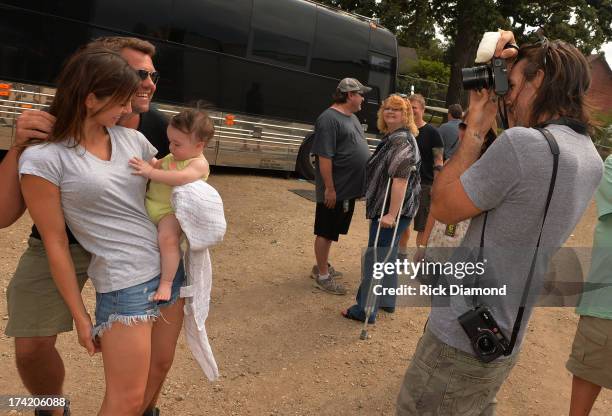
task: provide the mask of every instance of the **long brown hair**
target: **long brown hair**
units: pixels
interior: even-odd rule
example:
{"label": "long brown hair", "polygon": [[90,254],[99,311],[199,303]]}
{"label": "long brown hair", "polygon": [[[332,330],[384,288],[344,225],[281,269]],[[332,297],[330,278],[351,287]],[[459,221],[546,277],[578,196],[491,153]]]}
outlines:
{"label": "long brown hair", "polygon": [[59,142],[73,137],[75,146],[82,141],[84,124],[87,114],[85,103],[87,97],[91,92],[99,99],[110,97],[106,105],[97,112],[98,113],[117,103],[129,101],[140,84],[140,79],[137,74],[119,54],[107,48],[94,48],[88,47],[80,50],[71,56],[63,68],[57,80],[57,91],[48,112],[57,118],[48,141],[53,142]]}
{"label": "long brown hair", "polygon": [[587,125],[591,124],[590,113],[590,106],[586,101],[585,97],[591,83],[590,69],[587,61],[581,52],[575,47],[565,42],[559,40],[551,41],[546,40],[533,44],[523,45],[520,50],[515,64],[522,60],[527,61],[522,74],[528,82],[536,77],[538,70],[542,70],[544,74],[543,82],[537,92],[532,104],[532,110],[529,125],[534,126],[545,116],[549,117],[557,114],[561,117],[571,118]]}

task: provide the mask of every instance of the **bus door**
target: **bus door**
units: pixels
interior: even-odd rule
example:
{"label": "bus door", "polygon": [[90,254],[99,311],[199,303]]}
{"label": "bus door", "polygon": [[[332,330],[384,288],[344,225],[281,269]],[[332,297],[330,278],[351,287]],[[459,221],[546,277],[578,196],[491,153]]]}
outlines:
{"label": "bus door", "polygon": [[[370,114],[370,120],[366,121],[370,124],[369,129],[376,128],[376,118],[377,112],[383,100],[392,92],[393,84],[393,66],[396,58],[378,53],[371,52],[369,58],[369,76],[367,81],[367,85],[372,88],[372,91],[366,95],[368,109],[367,114]],[[379,141],[368,138],[368,145],[373,150]]]}

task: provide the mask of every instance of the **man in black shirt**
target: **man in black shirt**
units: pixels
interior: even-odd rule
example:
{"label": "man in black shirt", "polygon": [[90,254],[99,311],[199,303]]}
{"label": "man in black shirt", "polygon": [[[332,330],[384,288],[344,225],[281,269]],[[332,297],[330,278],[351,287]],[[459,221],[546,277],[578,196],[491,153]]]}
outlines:
{"label": "man in black shirt", "polygon": [[[424,121],[425,101],[424,97],[419,94],[413,94],[408,98],[412,107],[415,123],[419,130],[419,132],[416,138],[421,158],[420,174],[421,180],[421,191],[420,195],[419,208],[414,218],[414,230],[417,231],[417,251],[424,250],[427,244],[428,239],[434,224],[433,218],[429,215],[431,187],[438,171],[442,168],[443,164],[444,143],[437,129]],[[399,256],[405,256],[407,251],[407,245],[410,233],[408,228],[401,237],[399,245]]]}
{"label": "man in black shirt", "polygon": [[[57,334],[72,330],[72,319],[71,314],[54,284],[38,230],[33,225],[28,247],[22,256],[7,290],[7,305],[9,313],[6,335],[15,337],[15,348],[17,368],[25,386],[32,395],[61,395],[64,376],[63,362],[55,346]],[[152,59],[156,48],[150,43],[136,38],[110,37],[93,41],[87,46],[103,46],[116,51],[137,71],[142,81],[131,103],[133,112],[119,120],[118,125],[140,130],[159,151],[157,157],[163,157],[169,153],[166,131],[168,123],[163,114],[149,106],[159,77],[153,65]],[[31,138],[46,140],[56,118],[43,111],[25,111],[16,121],[15,145],[3,157],[0,167],[0,187],[3,191],[0,201],[0,227],[7,227],[17,220],[26,209],[20,190],[17,166],[21,150],[18,146]],[[87,278],[86,274],[90,256],[80,246],[70,231],[66,229],[75,270],[82,288]],[[149,381],[151,385],[159,381],[159,386],[153,386],[152,399],[145,414],[158,414],[158,409],[153,409],[166,374],[150,375]],[[182,302],[165,308],[165,319],[182,319]],[[161,359],[172,362],[174,351],[166,353]],[[53,414],[45,410],[36,410],[37,415]],[[67,408],[64,414],[69,414]]]}

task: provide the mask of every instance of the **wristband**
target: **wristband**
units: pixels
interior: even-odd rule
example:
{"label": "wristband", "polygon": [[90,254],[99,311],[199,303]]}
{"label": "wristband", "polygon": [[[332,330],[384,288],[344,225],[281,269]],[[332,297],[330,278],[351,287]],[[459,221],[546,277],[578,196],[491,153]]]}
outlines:
{"label": "wristband", "polygon": [[519,50],[519,46],[516,44],[506,44],[503,49],[514,49],[518,51]]}

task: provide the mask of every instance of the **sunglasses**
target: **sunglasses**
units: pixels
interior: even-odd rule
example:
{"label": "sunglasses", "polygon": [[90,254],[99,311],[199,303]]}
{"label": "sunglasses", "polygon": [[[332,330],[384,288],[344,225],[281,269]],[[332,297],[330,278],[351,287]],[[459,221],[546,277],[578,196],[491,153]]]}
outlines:
{"label": "sunglasses", "polygon": [[136,70],[136,71],[140,79],[144,81],[145,80],[149,77],[150,77],[152,82],[156,85],[159,80],[160,76],[159,72],[155,71],[151,72],[148,71],[143,69]]}

